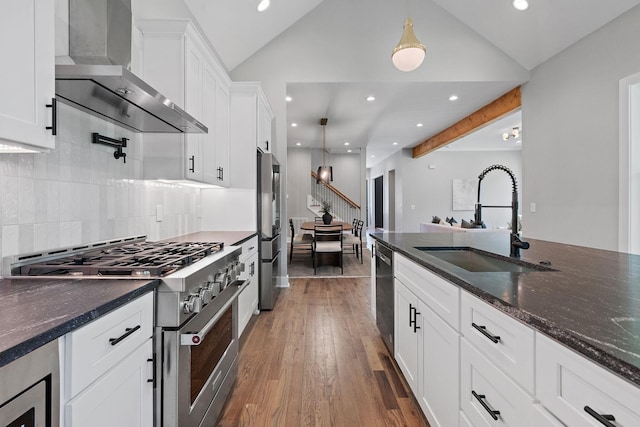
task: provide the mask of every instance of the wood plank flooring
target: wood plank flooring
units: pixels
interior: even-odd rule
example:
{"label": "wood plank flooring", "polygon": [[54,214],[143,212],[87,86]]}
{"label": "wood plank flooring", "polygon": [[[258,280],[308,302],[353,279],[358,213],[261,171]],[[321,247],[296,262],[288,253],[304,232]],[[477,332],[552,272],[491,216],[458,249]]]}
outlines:
{"label": "wood plank flooring", "polygon": [[370,278],[290,279],[291,288],[282,289],[274,311],[263,312],[250,324],[241,341],[238,379],[219,421],[218,426],[350,426],[428,426],[382,341],[369,311]]}

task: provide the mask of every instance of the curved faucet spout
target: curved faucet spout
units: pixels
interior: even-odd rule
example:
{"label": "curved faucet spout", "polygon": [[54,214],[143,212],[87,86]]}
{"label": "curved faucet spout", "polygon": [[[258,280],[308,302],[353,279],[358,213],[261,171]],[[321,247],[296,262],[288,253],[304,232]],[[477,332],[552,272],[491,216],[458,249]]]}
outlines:
{"label": "curved faucet spout", "polygon": [[511,206],[486,206],[484,207],[499,208],[511,208],[512,212],[510,243],[510,256],[515,257],[520,257],[520,249],[529,249],[529,243],[522,241],[518,236],[518,218],[517,214],[518,210],[518,202],[517,181],[512,171],[505,166],[497,164],[487,168],[479,175],[478,188],[478,194],[475,212],[475,224],[482,224],[482,205],[480,201],[481,191],[481,182],[488,173],[495,170],[501,170],[507,173],[511,177],[513,191],[512,192],[512,201]]}

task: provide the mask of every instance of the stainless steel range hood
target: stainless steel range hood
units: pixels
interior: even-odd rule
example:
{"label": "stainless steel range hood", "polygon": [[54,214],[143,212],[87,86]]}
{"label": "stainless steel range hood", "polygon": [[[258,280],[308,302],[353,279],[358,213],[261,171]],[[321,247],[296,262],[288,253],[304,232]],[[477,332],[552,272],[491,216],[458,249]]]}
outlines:
{"label": "stainless steel range hood", "polygon": [[56,99],[67,104],[136,132],[161,133],[208,133],[207,127],[183,110],[170,100],[128,70],[131,56],[131,13],[130,0],[69,0],[69,54],[77,65],[56,65]]}

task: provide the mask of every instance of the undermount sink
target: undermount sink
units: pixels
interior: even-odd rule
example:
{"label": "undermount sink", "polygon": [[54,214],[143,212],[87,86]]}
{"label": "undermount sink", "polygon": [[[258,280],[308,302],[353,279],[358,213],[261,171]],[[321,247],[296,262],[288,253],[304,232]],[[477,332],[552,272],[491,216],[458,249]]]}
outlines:
{"label": "undermount sink", "polygon": [[555,271],[553,269],[543,266],[484,252],[468,247],[425,247],[421,246],[415,248],[439,259],[471,272],[515,272],[519,273],[549,271]]}

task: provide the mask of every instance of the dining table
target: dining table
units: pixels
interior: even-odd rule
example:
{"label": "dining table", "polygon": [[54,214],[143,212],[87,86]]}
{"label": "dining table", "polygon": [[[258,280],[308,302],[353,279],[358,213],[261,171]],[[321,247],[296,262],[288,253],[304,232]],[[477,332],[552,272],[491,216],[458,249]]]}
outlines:
{"label": "dining table", "polygon": [[[300,229],[309,231],[313,231],[316,225],[326,225],[323,223],[317,223],[313,221],[305,221],[307,222],[303,222],[300,226]],[[337,225],[342,225],[343,232],[344,231],[349,231],[353,230],[353,224],[341,221],[332,221],[330,225],[332,226]]]}

